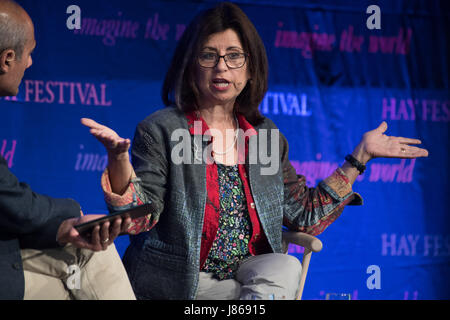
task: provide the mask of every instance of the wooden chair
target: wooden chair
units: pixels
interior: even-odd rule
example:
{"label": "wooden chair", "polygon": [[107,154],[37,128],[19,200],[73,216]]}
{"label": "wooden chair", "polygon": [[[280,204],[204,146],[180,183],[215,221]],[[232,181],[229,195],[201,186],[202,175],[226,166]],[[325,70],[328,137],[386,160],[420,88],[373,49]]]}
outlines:
{"label": "wooden chair", "polygon": [[303,256],[301,260],[302,268],[300,280],[299,290],[297,300],[301,300],[305,282],[308,270],[312,252],[320,252],[323,246],[322,242],[317,238],[311,235],[301,232],[283,231],[283,251],[288,254],[288,247],[290,243],[303,247],[304,251]]}

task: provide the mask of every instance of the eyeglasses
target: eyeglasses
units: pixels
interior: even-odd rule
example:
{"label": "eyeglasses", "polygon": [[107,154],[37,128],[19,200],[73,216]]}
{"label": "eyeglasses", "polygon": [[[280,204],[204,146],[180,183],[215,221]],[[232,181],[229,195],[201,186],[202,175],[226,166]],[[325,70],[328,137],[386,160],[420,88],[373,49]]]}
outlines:
{"label": "eyeglasses", "polygon": [[248,54],[237,52],[229,53],[225,55],[221,56],[216,53],[212,52],[201,52],[198,56],[198,61],[201,66],[207,68],[212,68],[216,67],[220,59],[223,58],[228,68],[233,69],[241,68],[245,64]]}

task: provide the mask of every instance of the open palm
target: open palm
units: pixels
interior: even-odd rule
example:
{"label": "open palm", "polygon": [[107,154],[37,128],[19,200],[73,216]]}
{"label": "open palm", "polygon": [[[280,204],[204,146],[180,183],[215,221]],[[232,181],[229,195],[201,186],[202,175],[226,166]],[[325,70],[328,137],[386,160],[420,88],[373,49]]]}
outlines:
{"label": "open palm", "polygon": [[103,125],[102,125],[91,119],[86,118],[82,118],[81,121],[82,124],[90,128],[90,133],[100,141],[105,147],[109,155],[117,156],[128,152],[131,143],[130,139],[126,139],[122,138],[113,130]]}
{"label": "open palm", "polygon": [[424,157],[428,156],[428,151],[425,149],[417,147],[411,145],[421,144],[421,141],[417,139],[406,138],[402,137],[388,136],[383,133],[387,130],[387,123],[383,121],[378,128],[375,129],[364,134],[361,144],[368,158],[371,159],[380,157],[395,158],[411,158]]}

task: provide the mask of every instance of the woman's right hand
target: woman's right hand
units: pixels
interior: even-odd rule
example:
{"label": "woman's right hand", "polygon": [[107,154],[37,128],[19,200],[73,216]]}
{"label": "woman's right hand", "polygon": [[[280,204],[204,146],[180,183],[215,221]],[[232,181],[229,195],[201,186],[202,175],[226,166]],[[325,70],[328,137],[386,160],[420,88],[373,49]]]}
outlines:
{"label": "woman's right hand", "polygon": [[128,159],[128,152],[131,143],[130,139],[126,139],[122,138],[113,130],[106,126],[102,125],[91,119],[87,118],[82,118],[81,121],[82,124],[90,128],[90,133],[100,141],[105,147],[107,151],[108,155],[110,159],[112,158],[116,160],[121,159]]}
{"label": "woman's right hand", "polygon": [[102,125],[91,119],[86,118],[82,118],[80,123],[90,128],[91,134],[101,142],[106,148],[108,155],[108,170],[111,187],[111,190],[115,193],[121,195],[125,192],[133,175],[133,169],[130,163],[128,151],[131,143],[130,139],[121,138],[116,132],[106,126]]}

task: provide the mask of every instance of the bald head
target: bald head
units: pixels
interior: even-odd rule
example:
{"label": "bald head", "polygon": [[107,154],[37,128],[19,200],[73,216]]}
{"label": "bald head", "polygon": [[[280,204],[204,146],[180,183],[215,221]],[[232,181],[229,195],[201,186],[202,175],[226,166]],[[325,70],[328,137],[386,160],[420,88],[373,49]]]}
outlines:
{"label": "bald head", "polygon": [[14,1],[8,0],[0,0],[0,53],[7,49],[11,49],[15,51],[17,59],[21,59],[25,44],[33,37],[34,29],[31,19],[24,9]]}
{"label": "bald head", "polygon": [[32,65],[32,60],[31,55],[36,44],[34,36],[34,28],[31,19],[24,9],[16,3],[10,0],[0,0],[0,97],[5,96],[13,96],[18,94],[19,87],[24,75],[25,70]]}

